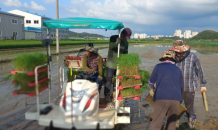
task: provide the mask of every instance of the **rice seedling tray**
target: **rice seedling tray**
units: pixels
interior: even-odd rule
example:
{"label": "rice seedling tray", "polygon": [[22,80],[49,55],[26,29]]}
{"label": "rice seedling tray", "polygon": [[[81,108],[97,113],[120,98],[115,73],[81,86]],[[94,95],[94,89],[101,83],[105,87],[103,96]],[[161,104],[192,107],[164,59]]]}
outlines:
{"label": "rice seedling tray", "polygon": [[[123,95],[122,94],[121,90],[119,90],[119,94],[118,95],[117,100],[130,99],[139,100],[141,95],[141,93],[136,94],[126,95],[125,96]],[[134,89],[130,88],[129,90],[132,91],[130,89],[131,89],[135,91]],[[140,92],[140,90],[136,90],[136,91]]]}
{"label": "rice seedling tray", "polygon": [[[38,80],[38,84],[39,84],[47,80],[48,78],[49,77],[45,77],[45,78]],[[35,82],[29,82],[28,85],[30,87],[34,87],[36,85]],[[17,84],[17,82],[16,81],[12,81],[12,84]]]}
{"label": "rice seedling tray", "polygon": [[122,85],[117,87],[119,88],[117,89],[122,90],[126,88],[129,88],[140,89],[140,86],[143,84],[139,84],[135,85],[123,86]]}
{"label": "rice seedling tray", "polygon": [[[24,94],[28,95],[29,97],[33,97],[37,94],[36,93],[35,91],[28,91],[30,92],[19,90],[15,90],[14,92],[13,90],[13,95],[17,95]],[[49,87],[47,86],[45,87],[39,87],[39,93],[40,93]]]}
{"label": "rice seedling tray", "polygon": [[126,75],[122,76],[117,76],[118,79],[122,79],[125,78],[123,77],[128,78],[141,79],[140,75]]}
{"label": "rice seedling tray", "polygon": [[140,100],[140,96],[142,95],[135,95],[131,96],[127,96],[125,97],[119,96],[117,98],[117,100],[129,99]]}
{"label": "rice seedling tray", "polygon": [[[18,73],[26,73],[28,77],[29,76],[34,76],[35,74],[35,72],[31,72],[19,71],[12,70],[11,73],[13,75],[17,74]],[[38,72],[38,74],[47,70],[49,69],[47,67],[39,70],[38,70],[37,74]]]}

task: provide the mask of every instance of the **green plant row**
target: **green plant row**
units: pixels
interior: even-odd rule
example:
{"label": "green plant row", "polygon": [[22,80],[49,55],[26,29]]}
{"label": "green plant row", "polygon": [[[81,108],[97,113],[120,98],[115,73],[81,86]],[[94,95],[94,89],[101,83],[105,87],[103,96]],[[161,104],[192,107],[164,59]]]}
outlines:
{"label": "green plant row", "polygon": [[186,43],[187,45],[196,46],[209,46],[218,47],[218,42],[206,42],[192,41],[188,41],[190,42]]}
{"label": "green plant row", "polygon": [[[0,40],[0,49],[4,49],[19,48],[38,47],[42,47],[45,45],[42,45],[41,40]],[[60,46],[65,45],[80,45],[85,44],[89,42],[100,44],[105,44],[109,43],[109,40],[101,40],[85,39],[71,39],[67,40],[62,40],[59,42]],[[132,43],[168,43],[170,42],[162,41],[140,41],[130,40],[127,42]],[[56,40],[53,40],[53,44],[50,46],[56,46]]]}
{"label": "green plant row", "polygon": [[[0,41],[0,49],[4,49],[19,48],[36,47],[42,47],[45,45],[42,45],[41,40],[16,40],[18,41],[10,40],[3,40],[5,41]],[[95,40],[87,41],[89,40],[79,41],[63,40],[61,40],[59,44],[60,46],[65,45],[80,45],[85,44],[89,42],[100,44],[105,44],[110,42],[107,40]],[[53,44],[50,45],[52,46],[56,46],[56,42],[54,39]]]}

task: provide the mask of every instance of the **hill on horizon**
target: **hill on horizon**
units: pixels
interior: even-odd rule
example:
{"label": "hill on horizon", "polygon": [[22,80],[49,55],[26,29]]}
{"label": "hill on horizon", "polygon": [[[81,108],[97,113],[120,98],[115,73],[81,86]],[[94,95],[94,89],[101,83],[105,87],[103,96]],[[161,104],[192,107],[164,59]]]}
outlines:
{"label": "hill on horizon", "polygon": [[89,33],[85,32],[79,33],[71,31],[69,31],[69,37],[99,37],[101,38],[106,37],[102,35]]}
{"label": "hill on horizon", "polygon": [[218,39],[218,32],[211,30],[205,30],[201,32],[197,35],[195,36],[190,40],[201,40],[199,39],[206,40],[211,40]]}

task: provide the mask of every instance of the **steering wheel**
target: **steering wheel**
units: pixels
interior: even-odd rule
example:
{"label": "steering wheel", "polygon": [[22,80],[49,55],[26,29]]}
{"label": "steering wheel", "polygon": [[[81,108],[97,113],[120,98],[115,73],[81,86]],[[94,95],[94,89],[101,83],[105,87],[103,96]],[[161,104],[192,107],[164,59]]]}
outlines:
{"label": "steering wheel", "polygon": [[93,75],[97,73],[98,73],[98,71],[94,71],[82,69],[79,69],[81,70],[77,70],[83,72],[81,73],[85,80],[86,79],[87,79]]}

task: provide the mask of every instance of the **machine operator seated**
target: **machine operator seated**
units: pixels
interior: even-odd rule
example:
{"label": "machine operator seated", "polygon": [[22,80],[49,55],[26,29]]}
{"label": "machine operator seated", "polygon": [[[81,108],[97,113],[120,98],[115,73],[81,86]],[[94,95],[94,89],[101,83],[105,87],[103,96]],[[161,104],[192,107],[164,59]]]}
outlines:
{"label": "machine operator seated", "polygon": [[[82,69],[91,71],[96,72],[88,78],[88,80],[96,82],[99,86],[99,91],[100,91],[102,84],[102,80],[103,80],[102,76],[103,70],[103,61],[101,56],[97,53],[97,48],[96,50],[93,46],[93,43],[89,43],[85,45],[85,48],[81,49],[80,52],[85,51],[85,55],[83,57],[82,65]],[[82,74],[78,76],[77,75],[76,79],[84,79],[84,75]]]}

